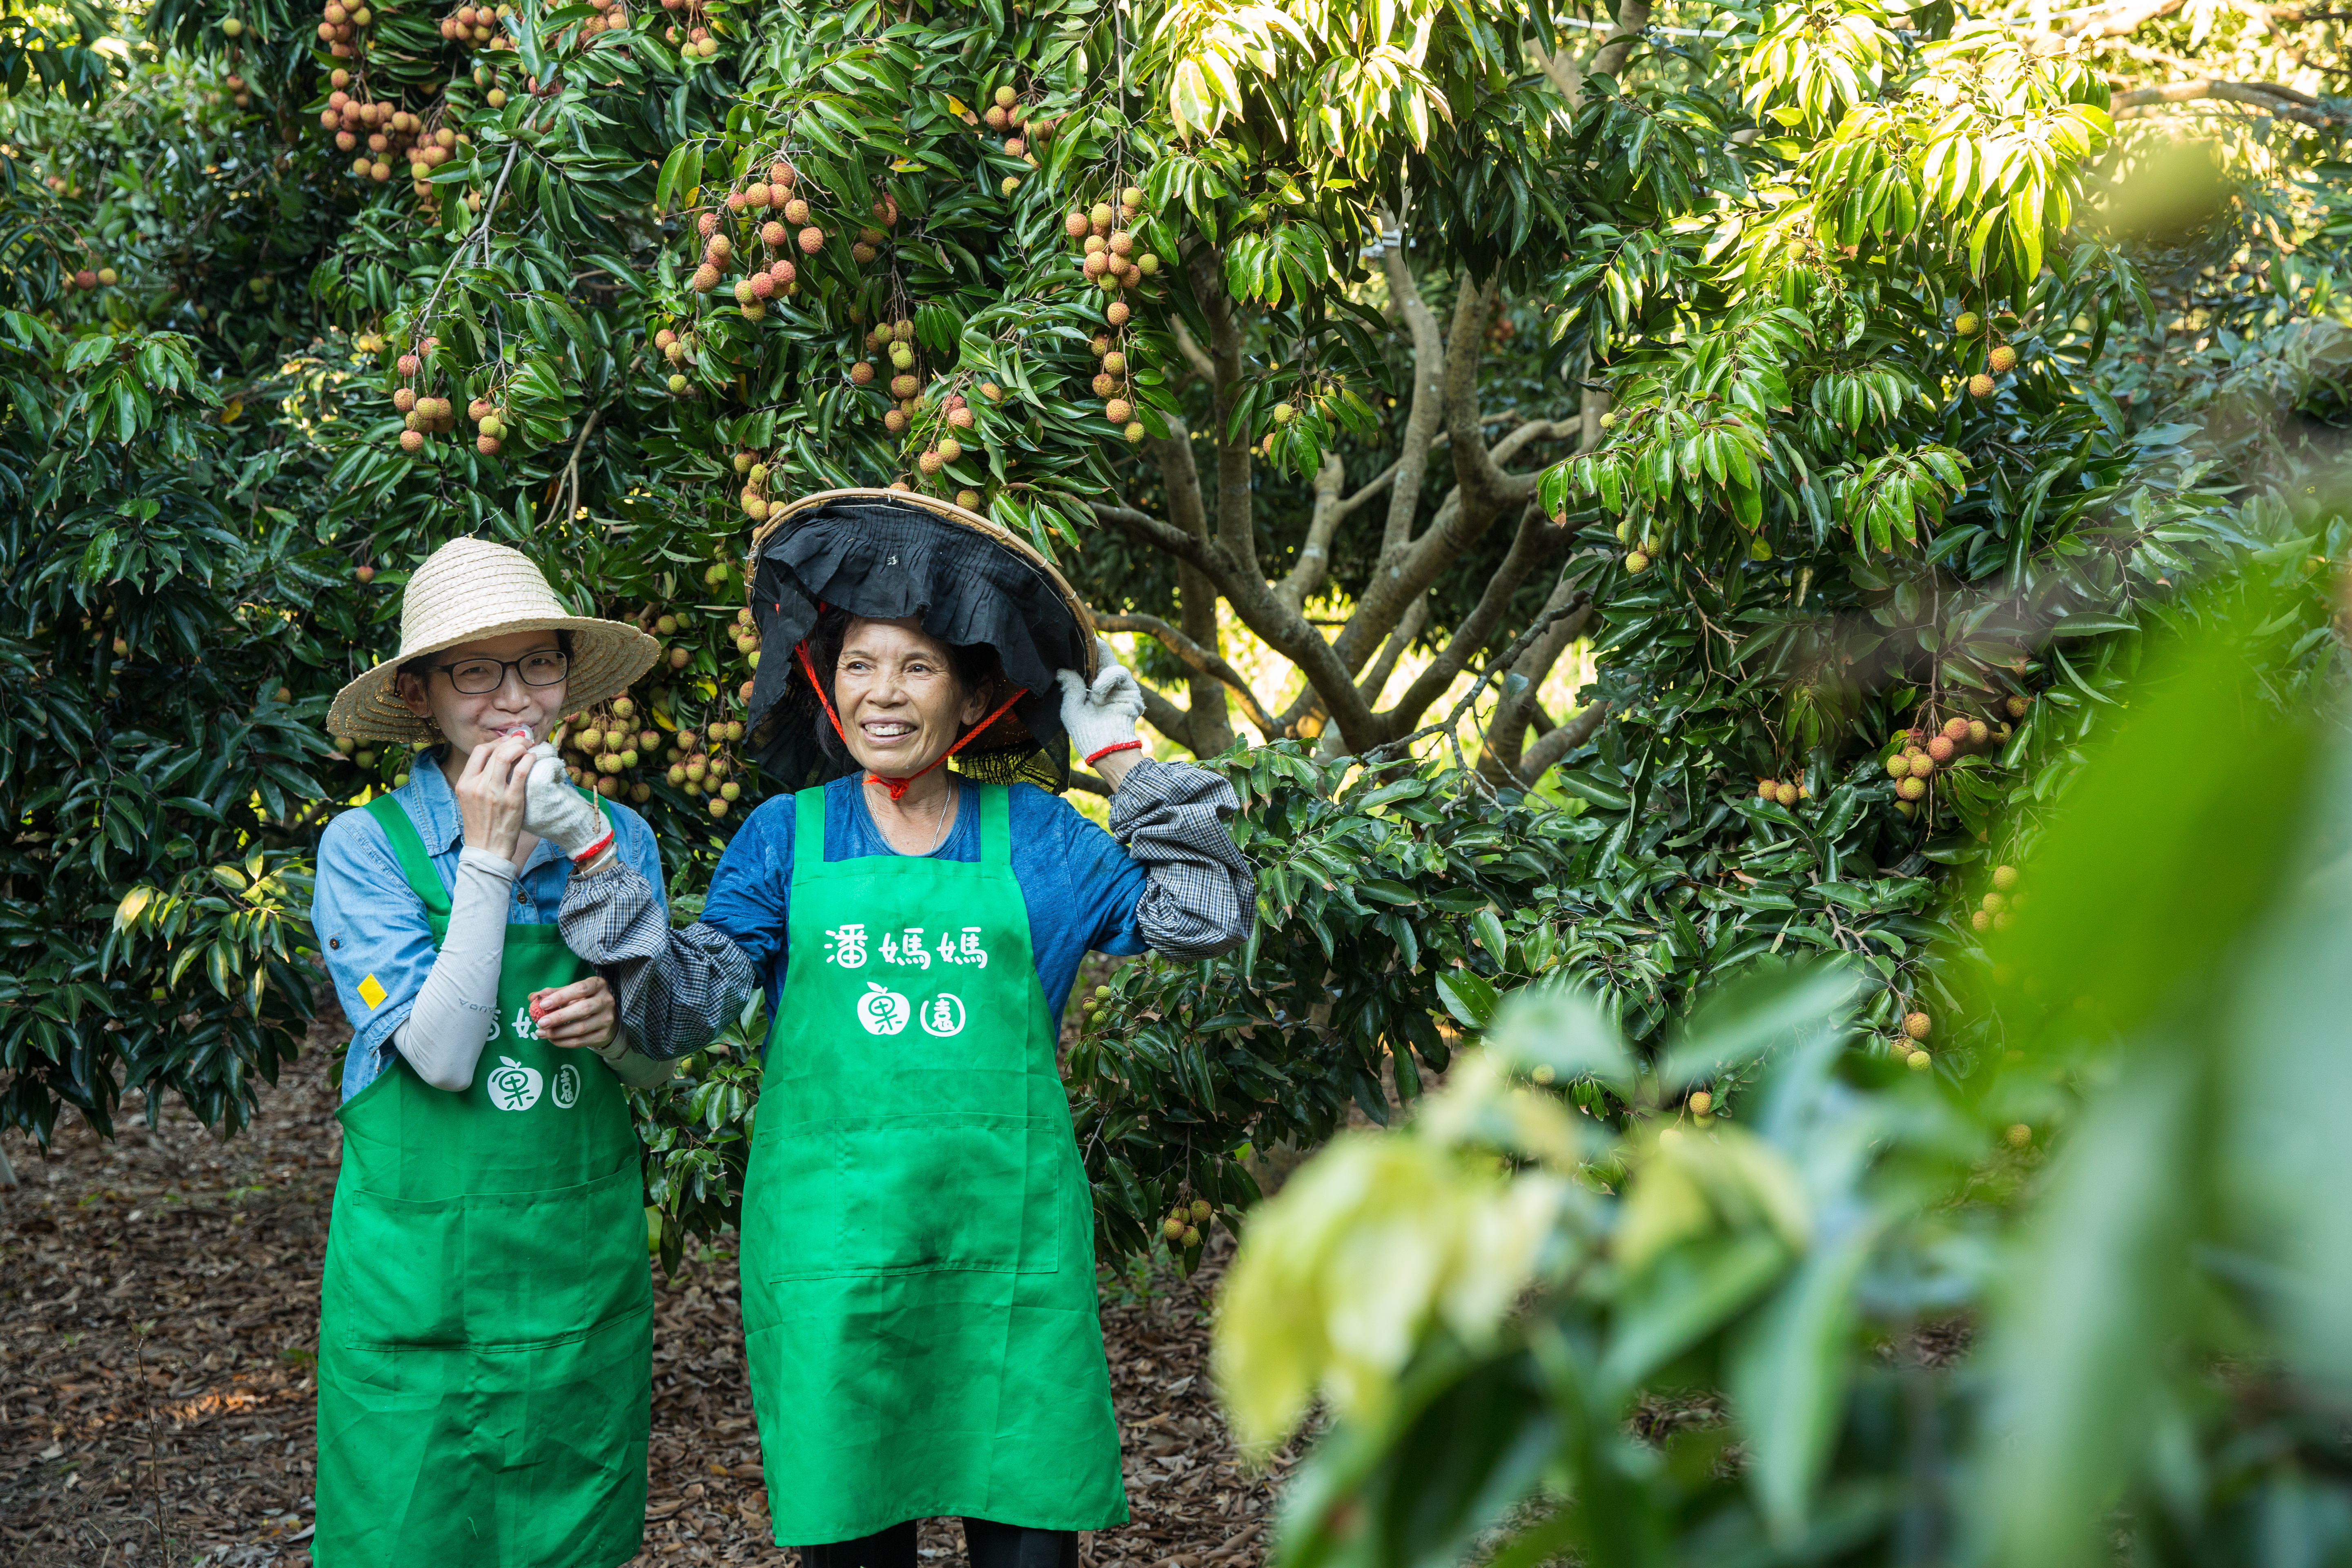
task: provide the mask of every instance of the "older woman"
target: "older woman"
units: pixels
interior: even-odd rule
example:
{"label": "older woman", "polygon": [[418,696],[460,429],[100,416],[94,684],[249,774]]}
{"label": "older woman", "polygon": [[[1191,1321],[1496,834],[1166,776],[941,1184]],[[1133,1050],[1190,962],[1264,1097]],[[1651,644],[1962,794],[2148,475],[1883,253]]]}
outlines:
{"label": "older woman", "polygon": [[[918,1518],[961,1515],[976,1568],[1050,1568],[1076,1563],[1076,1533],[1127,1518],[1096,1296],[1091,1202],[1056,1065],[1057,1016],[1086,951],[1213,955],[1245,940],[1254,906],[1253,877],[1219,820],[1237,805],[1227,785],[1201,768],[1143,759],[1136,734],[1140,689],[1092,637],[1059,575],[1000,529],[952,508],[879,492],[839,492],[805,502],[764,533],[752,596],[769,649],[752,706],[769,773],[811,786],[761,804],[727,848],[698,925],[670,932],[644,882],[620,866],[574,879],[561,918],[567,938],[616,984],[625,1022],[656,1055],[688,1051],[710,1037],[763,981],[773,1015],[741,1223],[742,1300],[776,1542],[801,1546],[814,1568],[913,1568]],[[1114,789],[1108,834],[1033,780],[1058,781],[1065,742]]]}
{"label": "older woman", "polygon": [[631,626],[569,616],[530,560],[502,546],[461,538],[429,557],[406,586],[400,654],[344,688],[330,715],[334,731],[388,742],[433,742],[403,788],[337,817],[323,835],[311,920],[354,1034],[343,1074],[343,1145],[321,1295],[315,1561],[323,1568],[425,1563],[612,1568],[639,1551],[646,1477],[651,1320],[637,1142],[622,1089],[668,1076],[618,1033],[612,989],[565,945],[553,917],[580,862],[625,863],[658,910],[660,867],[650,831],[635,814],[570,789],[541,793],[536,826],[524,824],[531,773],[562,711],[614,698],[652,662],[658,646]]}

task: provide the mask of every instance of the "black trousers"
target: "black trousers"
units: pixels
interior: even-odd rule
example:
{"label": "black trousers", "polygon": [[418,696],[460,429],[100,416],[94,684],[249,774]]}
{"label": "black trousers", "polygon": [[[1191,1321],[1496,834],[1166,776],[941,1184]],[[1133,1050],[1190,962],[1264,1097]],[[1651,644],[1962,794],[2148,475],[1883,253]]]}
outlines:
{"label": "black trousers", "polygon": [[[1076,1532],[1017,1527],[966,1517],[962,1521],[971,1568],[1078,1568]],[[803,1568],[918,1568],[918,1533],[916,1521],[910,1521],[853,1541],[801,1547]]]}

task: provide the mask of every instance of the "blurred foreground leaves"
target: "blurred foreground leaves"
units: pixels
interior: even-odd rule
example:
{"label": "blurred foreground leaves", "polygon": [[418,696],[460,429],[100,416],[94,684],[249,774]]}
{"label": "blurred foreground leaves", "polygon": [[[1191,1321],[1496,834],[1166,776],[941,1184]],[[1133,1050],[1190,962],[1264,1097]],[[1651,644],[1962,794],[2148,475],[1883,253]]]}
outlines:
{"label": "blurred foreground leaves", "polygon": [[2351,1087],[2352,754],[2334,714],[2269,700],[2262,646],[2307,633],[2316,596],[2288,585],[2152,651],[2063,799],[2024,826],[2015,913],[1983,946],[1953,940],[1929,960],[1964,1014],[1931,1074],[1861,1047],[1852,961],[1755,973],[1716,994],[1671,1047],[1644,1063],[1585,994],[1554,980],[1515,993],[1408,1128],[1343,1136],[1255,1217],[1231,1276],[1218,1330],[1219,1376],[1240,1430],[1259,1446],[1285,1439],[1318,1399],[1329,1426],[1289,1497],[1281,1551],[1293,1568],[1454,1563],[1475,1544],[1506,1568],[1570,1554],[1590,1564],[1839,1563],[2322,1564],[2352,1559],[2351,1144],[2329,1117]]}

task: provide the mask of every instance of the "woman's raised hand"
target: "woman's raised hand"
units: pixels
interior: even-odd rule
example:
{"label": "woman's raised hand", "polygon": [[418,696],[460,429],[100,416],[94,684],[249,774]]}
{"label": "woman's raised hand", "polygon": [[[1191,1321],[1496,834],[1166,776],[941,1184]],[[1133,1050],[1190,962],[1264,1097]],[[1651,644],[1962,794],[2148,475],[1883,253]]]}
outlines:
{"label": "woman's raised hand", "polygon": [[467,758],[456,789],[463,821],[465,844],[512,861],[523,829],[531,743],[528,731],[503,736],[490,743],[476,747]]}

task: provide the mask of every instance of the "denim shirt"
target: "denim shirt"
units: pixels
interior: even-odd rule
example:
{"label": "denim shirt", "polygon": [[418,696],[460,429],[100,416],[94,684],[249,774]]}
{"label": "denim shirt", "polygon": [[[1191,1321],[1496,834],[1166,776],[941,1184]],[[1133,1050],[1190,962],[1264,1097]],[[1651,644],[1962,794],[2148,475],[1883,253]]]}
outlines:
{"label": "denim shirt", "polygon": [[[411,887],[382,826],[369,811],[352,808],[333,818],[321,836],[310,919],[341,1003],[354,1029],[341,1082],[344,1100],[355,1096],[383,1071],[394,1055],[393,1035],[407,1017],[437,953],[424,904]],[[415,757],[408,784],[392,794],[409,816],[446,888],[453,891],[464,833],[460,807],[434,752]],[[558,846],[541,839],[515,880],[509,923],[556,924],[572,865]],[[662,867],[654,835],[641,816],[625,805],[606,801],[619,858],[646,879],[657,901],[663,898]]]}

